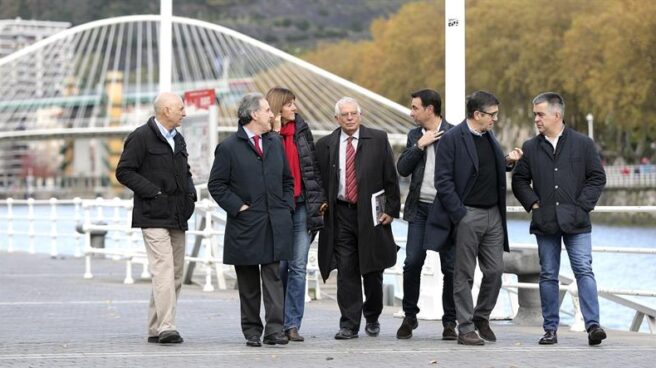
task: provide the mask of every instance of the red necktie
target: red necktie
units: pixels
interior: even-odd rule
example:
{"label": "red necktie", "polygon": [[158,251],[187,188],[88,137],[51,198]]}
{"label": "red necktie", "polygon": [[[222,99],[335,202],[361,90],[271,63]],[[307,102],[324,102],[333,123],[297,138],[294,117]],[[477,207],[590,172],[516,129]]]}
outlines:
{"label": "red necktie", "polygon": [[346,152],[346,182],[345,193],[347,201],[351,203],[357,203],[358,196],[357,189],[357,184],[355,166],[355,150],[352,144],[353,137],[349,136],[347,141]]}
{"label": "red necktie", "polygon": [[260,136],[258,135],[254,135],[253,137],[255,149],[257,153],[260,157],[263,157],[263,153],[259,145]]}

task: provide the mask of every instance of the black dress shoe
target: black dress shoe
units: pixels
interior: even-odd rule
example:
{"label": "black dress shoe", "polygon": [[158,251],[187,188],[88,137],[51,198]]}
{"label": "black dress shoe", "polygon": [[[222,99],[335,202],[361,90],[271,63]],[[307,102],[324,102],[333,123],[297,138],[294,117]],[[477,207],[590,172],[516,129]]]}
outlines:
{"label": "black dress shoe", "polygon": [[544,336],[539,340],[539,344],[542,345],[550,345],[558,343],[557,338],[557,334],[555,330],[546,330]]}
{"label": "black dress shoe", "polygon": [[380,324],[377,320],[376,322],[370,322],[366,323],[365,330],[365,331],[368,336],[375,337],[380,333]]}
{"label": "black dress shoe", "polygon": [[588,330],[588,343],[592,346],[601,344],[602,340],[606,339],[607,337],[606,333],[605,332],[601,327],[597,325],[592,325]]}
{"label": "black dress shoe", "polygon": [[349,339],[358,338],[358,333],[353,331],[353,330],[346,328],[341,328],[337,334],[335,335],[335,339],[340,340],[345,340]]}
{"label": "black dress shoe", "polygon": [[265,336],[263,339],[263,343],[269,345],[285,345],[289,343],[289,340],[285,334],[281,332],[277,332],[279,333],[275,333]]}
{"label": "black dress shoe", "polygon": [[418,322],[416,317],[410,316],[405,316],[403,321],[396,334],[397,339],[408,339],[412,337],[413,333],[412,331],[418,327]]}
{"label": "black dress shoe", "polygon": [[445,326],[443,330],[442,336],[442,340],[451,341],[457,340],[458,334],[457,334],[455,326],[449,325]]}
{"label": "black dress shoe", "polygon": [[251,337],[247,337],[247,340],[246,345],[250,347],[261,347],[262,345],[258,336],[249,336]]}
{"label": "black dress shoe", "polygon": [[290,341],[298,342],[302,342],[304,341],[304,337],[299,334],[297,328],[294,327],[289,329],[285,332],[285,334],[289,340]]}
{"label": "black dress shoe", "polygon": [[477,330],[480,337],[486,341],[491,342],[495,342],[497,341],[496,337],[494,333],[491,329],[489,323],[489,321],[485,320],[475,320],[474,322],[476,330]]}
{"label": "black dress shoe", "polygon": [[158,340],[159,343],[164,343],[162,344],[171,343],[182,343],[184,340],[176,330],[170,330],[168,331],[164,331],[160,333]]}
{"label": "black dress shoe", "polygon": [[476,332],[474,331],[470,331],[470,332],[463,334],[459,334],[457,338],[458,344],[467,345],[484,345],[484,340],[480,338]]}
{"label": "black dress shoe", "polygon": [[159,341],[159,336],[150,336],[147,338],[147,342],[150,343],[158,343]]}

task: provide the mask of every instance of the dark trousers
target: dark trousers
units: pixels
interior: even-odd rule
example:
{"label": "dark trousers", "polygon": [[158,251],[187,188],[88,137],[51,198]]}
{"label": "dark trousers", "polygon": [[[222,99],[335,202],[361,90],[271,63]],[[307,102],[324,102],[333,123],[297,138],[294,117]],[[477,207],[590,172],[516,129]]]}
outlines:
{"label": "dark trousers", "polygon": [[[235,265],[238,286],[240,299],[241,321],[241,325],[244,336],[247,338],[254,336],[261,337],[264,329],[264,336],[268,336],[272,334],[282,332],[283,322],[283,308],[284,296],[282,283],[279,277],[279,261],[274,263],[259,265]],[[264,328],[260,317],[260,307],[263,295],[265,311],[265,324]],[[262,288],[260,288],[260,279],[261,283]]]}
{"label": "dark trousers", "polygon": [[[496,303],[502,283],[504,234],[502,222],[498,207],[486,209],[467,207],[467,212],[464,218],[458,223],[456,233],[456,258],[454,274],[454,293],[459,333],[464,334],[475,329],[474,321],[481,320],[489,321],[489,317]],[[475,309],[471,292],[477,258],[483,275]]]}
{"label": "dark trousers", "polygon": [[[431,204],[422,202],[418,202],[416,217],[409,223],[406,247],[406,256],[403,269],[403,299],[402,304],[405,315],[411,317],[415,317],[420,311],[417,305],[420,291],[421,271],[423,267],[426,256],[426,251],[423,247],[425,231],[426,221]],[[447,249],[443,249],[439,252],[441,269],[443,276],[442,305],[444,312],[442,319],[443,325],[455,327],[456,323],[456,312],[453,293],[453,282],[455,255],[455,246],[449,245]]]}
{"label": "dark trousers", "polygon": [[[383,275],[383,270],[361,275],[359,265],[358,240],[358,228],[357,207],[349,206],[339,201],[336,206],[336,241],[334,251],[337,264],[337,299],[341,314],[340,323],[340,328],[348,328],[358,333],[360,326],[361,318],[363,314],[367,322],[376,322],[383,309],[383,291],[382,287]],[[365,301],[363,303],[362,290],[364,285]]]}

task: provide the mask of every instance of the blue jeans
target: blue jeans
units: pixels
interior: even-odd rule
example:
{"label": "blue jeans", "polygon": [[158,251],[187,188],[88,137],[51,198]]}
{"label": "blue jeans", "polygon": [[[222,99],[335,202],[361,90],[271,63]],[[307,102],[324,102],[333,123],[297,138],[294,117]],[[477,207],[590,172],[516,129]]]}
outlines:
{"label": "blue jeans", "polygon": [[[418,202],[417,207],[417,212],[414,220],[408,223],[408,230],[406,246],[406,256],[403,268],[403,297],[402,304],[405,316],[414,317],[419,313],[419,309],[417,305],[420,292],[421,271],[423,267],[426,256],[426,251],[423,247],[426,221],[431,204],[422,202]],[[441,267],[441,271],[443,275],[442,304],[444,314],[442,318],[442,322],[444,326],[456,326],[456,314],[453,291],[453,281],[455,258],[455,247],[450,244],[447,248],[440,250],[439,254]]]}
{"label": "blue jeans", "polygon": [[559,323],[559,276],[561,249],[561,238],[565,245],[576,280],[577,284],[581,311],[583,315],[586,329],[594,325],[599,325],[599,306],[596,281],[592,270],[591,239],[591,233],[573,234],[536,235],[541,267],[539,286],[543,319],[543,330],[557,330]]}
{"label": "blue jeans", "polygon": [[300,202],[296,204],[296,209],[293,216],[293,233],[294,239],[292,257],[290,261],[280,261],[280,274],[285,290],[284,313],[284,330],[286,331],[292,328],[300,329],[302,317],[304,313],[305,299],[306,272],[307,268],[308,254],[310,246],[310,239],[307,227],[307,210],[304,202]]}

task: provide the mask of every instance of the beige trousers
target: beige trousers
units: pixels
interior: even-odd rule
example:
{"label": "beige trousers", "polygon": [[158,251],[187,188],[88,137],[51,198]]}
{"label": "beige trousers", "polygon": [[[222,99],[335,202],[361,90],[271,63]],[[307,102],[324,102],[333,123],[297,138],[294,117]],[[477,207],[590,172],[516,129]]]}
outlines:
{"label": "beige trousers", "polygon": [[152,289],[148,314],[148,336],[158,336],[162,331],[176,330],[175,320],[177,299],[181,288],[184,265],[185,249],[185,232],[181,230],[158,228],[143,228],[142,232],[148,257],[149,271],[152,276]]}

